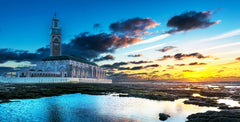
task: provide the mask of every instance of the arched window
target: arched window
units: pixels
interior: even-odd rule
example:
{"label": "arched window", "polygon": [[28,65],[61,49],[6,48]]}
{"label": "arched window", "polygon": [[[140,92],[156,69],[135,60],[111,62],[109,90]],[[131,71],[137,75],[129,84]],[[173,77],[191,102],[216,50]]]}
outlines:
{"label": "arched window", "polygon": [[60,67],[59,71],[61,72],[65,72],[65,68],[63,67],[64,66]]}
{"label": "arched window", "polygon": [[48,66],[47,71],[51,71],[51,67],[49,67]]}

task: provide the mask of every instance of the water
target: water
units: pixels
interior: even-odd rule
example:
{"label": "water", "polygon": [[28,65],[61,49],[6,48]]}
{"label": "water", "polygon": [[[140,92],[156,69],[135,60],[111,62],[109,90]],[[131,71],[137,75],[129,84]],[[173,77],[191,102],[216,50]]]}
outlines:
{"label": "water", "polygon": [[218,103],[225,103],[225,104],[230,106],[228,107],[240,107],[240,105],[238,101],[235,101],[231,99],[218,99],[218,101],[217,99]]}
{"label": "water", "polygon": [[208,110],[219,110],[214,107],[201,107],[194,105],[187,105],[183,104],[184,99],[180,99],[172,102],[168,101],[158,101],[145,99],[141,98],[127,97],[122,97],[106,95],[96,95],[73,94],[59,96],[49,97],[37,99],[15,99],[22,102],[18,102],[6,103],[0,104],[0,121],[13,121],[34,121],[38,122],[39,121],[43,122],[54,121],[82,122],[91,122],[98,121],[107,122],[120,121],[159,122],[158,117],[158,113],[167,113],[172,117],[167,120],[170,122],[184,122],[187,116],[191,114],[201,112],[205,112]]}

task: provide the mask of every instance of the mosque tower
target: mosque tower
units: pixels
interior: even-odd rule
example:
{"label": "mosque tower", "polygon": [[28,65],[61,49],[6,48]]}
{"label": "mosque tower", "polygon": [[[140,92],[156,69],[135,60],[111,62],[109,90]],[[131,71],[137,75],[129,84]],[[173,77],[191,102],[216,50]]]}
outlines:
{"label": "mosque tower", "polygon": [[53,16],[51,31],[51,38],[50,49],[51,53],[50,51],[50,56],[61,56],[61,28],[59,26],[59,21],[57,17],[56,16],[56,12],[54,18]]}

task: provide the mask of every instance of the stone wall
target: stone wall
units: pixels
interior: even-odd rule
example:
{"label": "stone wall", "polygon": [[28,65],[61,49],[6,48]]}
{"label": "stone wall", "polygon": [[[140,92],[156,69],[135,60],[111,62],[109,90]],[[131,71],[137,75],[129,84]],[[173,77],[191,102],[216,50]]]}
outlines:
{"label": "stone wall", "polygon": [[[82,78],[90,78],[101,79],[105,79],[106,77],[106,73],[101,67],[85,63],[75,61],[71,60],[58,60],[56,61],[40,61],[37,65],[38,66],[30,68],[32,69],[31,73],[29,74],[26,73],[26,77],[36,77],[34,76],[41,77],[46,77],[50,76],[55,77],[63,77]],[[46,72],[56,72],[55,74],[47,75],[46,74],[45,76]],[[56,75],[59,74],[60,72],[60,75]],[[43,73],[44,75],[42,75]]]}

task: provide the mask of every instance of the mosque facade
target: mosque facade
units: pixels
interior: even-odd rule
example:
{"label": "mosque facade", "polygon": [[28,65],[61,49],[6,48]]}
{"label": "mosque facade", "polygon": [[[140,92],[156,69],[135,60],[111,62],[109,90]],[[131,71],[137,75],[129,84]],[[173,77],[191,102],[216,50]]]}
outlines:
{"label": "mosque facade", "polygon": [[77,78],[81,78],[102,79],[106,79],[106,74],[104,70],[96,64],[87,60],[87,59],[81,57],[70,55],[62,55],[61,48],[62,50],[61,43],[61,29],[59,26],[59,20],[56,16],[56,13],[52,21],[51,33],[50,50],[50,56],[45,58],[44,58],[35,65],[37,66],[32,67],[27,71],[21,71],[17,72],[17,77],[60,77]]}

